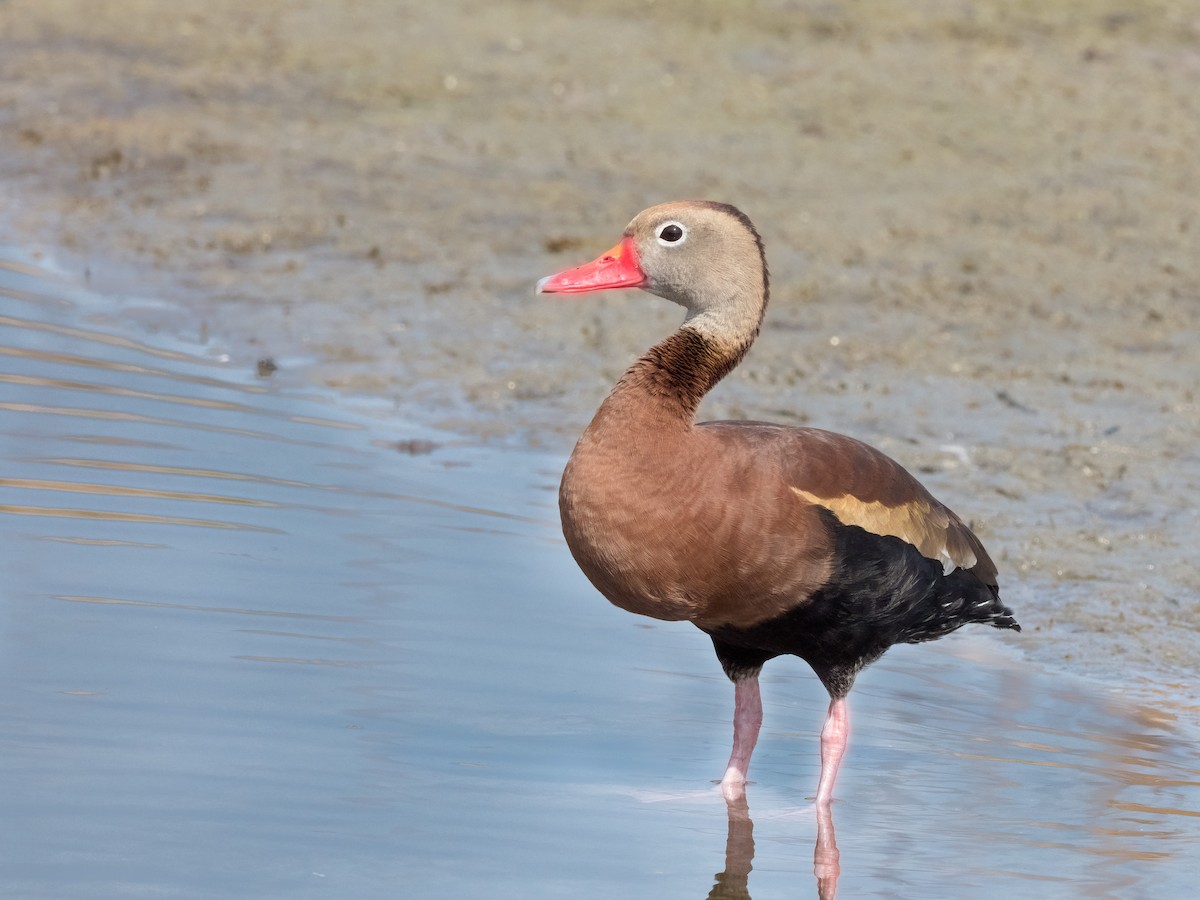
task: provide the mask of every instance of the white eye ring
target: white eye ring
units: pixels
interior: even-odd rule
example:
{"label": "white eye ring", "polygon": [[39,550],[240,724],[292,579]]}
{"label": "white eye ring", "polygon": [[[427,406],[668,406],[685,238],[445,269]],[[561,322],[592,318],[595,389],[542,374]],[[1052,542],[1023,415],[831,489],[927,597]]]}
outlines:
{"label": "white eye ring", "polygon": [[[686,226],[679,222],[675,221],[669,221],[664,223],[657,230],[656,237],[659,244],[663,246],[670,247],[677,246],[687,240],[688,232]],[[672,228],[677,229],[680,234],[676,237],[666,238],[667,232]]]}

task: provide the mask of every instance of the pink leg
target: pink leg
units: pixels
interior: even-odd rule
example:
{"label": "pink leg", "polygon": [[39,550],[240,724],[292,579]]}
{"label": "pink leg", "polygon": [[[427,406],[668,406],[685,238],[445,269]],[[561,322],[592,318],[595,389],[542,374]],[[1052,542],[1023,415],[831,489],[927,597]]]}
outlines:
{"label": "pink leg", "polygon": [[735,683],[735,703],[733,747],[726,771],[721,782],[722,793],[727,801],[732,801],[745,797],[745,786],[750,759],[756,744],[762,720],[762,709],[758,677],[754,674]]}
{"label": "pink leg", "polygon": [[826,720],[821,733],[821,772],[815,804],[818,808],[828,806],[832,799],[834,784],[842,757],[846,748],[848,732],[848,711],[845,698],[833,699],[829,706]]}

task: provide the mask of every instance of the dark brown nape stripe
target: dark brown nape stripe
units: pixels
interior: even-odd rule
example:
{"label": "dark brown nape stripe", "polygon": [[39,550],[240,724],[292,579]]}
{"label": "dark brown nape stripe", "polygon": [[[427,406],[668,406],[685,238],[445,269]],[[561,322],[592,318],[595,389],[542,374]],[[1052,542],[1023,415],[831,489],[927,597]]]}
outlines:
{"label": "dark brown nape stripe", "polygon": [[651,348],[621,379],[622,383],[629,381],[642,386],[649,396],[680,405],[682,414],[693,415],[707,392],[737,366],[748,350],[753,338],[732,352],[718,346],[694,330],[685,326]]}

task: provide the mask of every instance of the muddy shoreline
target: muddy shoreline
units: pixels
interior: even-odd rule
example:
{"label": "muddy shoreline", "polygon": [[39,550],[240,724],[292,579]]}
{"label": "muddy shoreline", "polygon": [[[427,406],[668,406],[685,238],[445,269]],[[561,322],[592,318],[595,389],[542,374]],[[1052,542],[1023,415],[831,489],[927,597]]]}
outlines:
{"label": "muddy shoreline", "polygon": [[875,443],[902,461],[976,526],[1001,566],[1005,595],[1027,630],[1020,645],[1032,658],[1105,679],[1122,690],[1198,716],[1196,603],[1200,582],[1191,541],[1200,522],[1200,357],[1195,348],[1200,299],[1195,147],[1200,146],[1200,4],[910,4],[885,16],[835,5],[600,2],[577,14],[535,4],[199,3],[123,0],[95,16],[81,2],[14,0],[0,6],[0,215],[10,240],[45,250],[69,275],[117,298],[117,313],[138,327],[194,339],[247,368],[270,356],[282,384],[317,382],[354,396],[385,397],[404,420],[563,452],[629,359],[676,324],[676,311],[639,294],[562,304],[531,296],[535,278],[600,252],[643,205],[675,197],[703,196],[739,204],[764,232],[775,282],[765,332],[746,362],[705,404],[706,417],[744,417],[831,427]]}

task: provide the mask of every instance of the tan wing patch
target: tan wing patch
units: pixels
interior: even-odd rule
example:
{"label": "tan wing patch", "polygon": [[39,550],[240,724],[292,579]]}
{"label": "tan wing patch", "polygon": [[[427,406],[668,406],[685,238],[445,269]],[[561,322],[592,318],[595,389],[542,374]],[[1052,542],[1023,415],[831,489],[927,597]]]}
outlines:
{"label": "tan wing patch", "polygon": [[897,537],[913,545],[922,555],[942,563],[945,574],[949,574],[959,567],[969,569],[976,565],[977,557],[966,542],[951,534],[952,514],[942,506],[923,500],[916,500],[896,506],[888,506],[878,501],[865,501],[848,494],[833,498],[822,498],[808,491],[793,487],[792,491],[807,502],[823,507],[833,513],[841,523],[860,527],[875,534]]}

